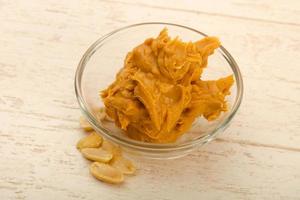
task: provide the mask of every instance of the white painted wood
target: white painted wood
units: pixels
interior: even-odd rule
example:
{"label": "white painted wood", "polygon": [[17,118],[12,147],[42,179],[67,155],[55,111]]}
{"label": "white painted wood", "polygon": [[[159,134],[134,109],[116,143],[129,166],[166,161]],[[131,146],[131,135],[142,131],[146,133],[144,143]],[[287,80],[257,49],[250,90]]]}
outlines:
{"label": "white painted wood", "polygon": [[143,7],[154,8],[164,10],[170,10],[185,12],[190,12],[198,14],[206,14],[212,16],[221,16],[229,19],[233,18],[242,20],[257,21],[261,21],[278,24],[300,25],[300,2],[297,0],[291,0],[287,1],[283,0],[266,0],[262,1],[244,0],[213,0],[209,1],[205,0],[189,0],[179,1],[167,0],[163,1],[157,0],[142,1],[136,0],[104,0],[106,1],[122,3],[126,5],[137,5]]}
{"label": "white painted wood", "polygon": [[[260,1],[260,3],[249,1],[223,1],[219,4],[194,3],[192,7],[188,4],[164,2],[160,6],[154,1],[140,1],[136,4],[132,1],[116,2],[91,0],[87,1],[76,0],[72,1],[29,0],[27,1],[0,1],[0,8],[0,133],[0,199],[173,199],[300,199],[300,112],[299,63],[300,39],[299,10],[298,1],[282,4],[278,1]],[[79,128],[78,120],[80,113],[74,93],[73,82],[76,66],[81,56],[91,43],[102,35],[122,26],[143,21],[169,21],[193,27],[212,35],[220,36],[224,46],[233,54],[241,68],[245,84],[245,95],[241,109],[228,130],[216,140],[189,156],[178,160],[166,161],[154,161],[135,159],[140,168],[137,176],[127,178],[125,183],[119,186],[111,186],[97,181],[88,174],[87,163],[76,150],[75,145],[78,139],[84,135]],[[267,8],[272,8],[273,14],[262,12]],[[255,12],[245,12],[256,7]],[[202,12],[188,11],[193,8]],[[232,18],[230,13],[236,13]]]}

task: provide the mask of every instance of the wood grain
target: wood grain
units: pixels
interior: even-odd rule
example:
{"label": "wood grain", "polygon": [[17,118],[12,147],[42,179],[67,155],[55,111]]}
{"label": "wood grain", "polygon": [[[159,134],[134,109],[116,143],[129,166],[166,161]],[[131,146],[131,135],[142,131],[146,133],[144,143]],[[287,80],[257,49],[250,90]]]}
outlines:
{"label": "wood grain", "polygon": [[[153,1],[118,0],[58,1],[19,0],[15,1],[0,1],[0,125],[0,199],[165,199],[294,199],[300,199],[300,111],[300,87],[299,74],[300,28],[299,1],[290,1],[284,4],[280,1],[216,1],[218,4],[189,1],[185,3],[166,1],[160,3]],[[89,45],[102,35],[122,26],[143,21],[166,21],[187,25],[212,35],[220,36],[224,46],[233,54],[241,68],[245,84],[245,94],[242,106],[232,124],[218,139],[188,156],[178,160],[156,161],[134,158],[138,164],[140,169],[137,176],[128,178],[122,186],[111,186],[97,181],[88,174],[87,163],[76,150],[75,143],[84,135],[79,128],[78,119],[80,114],[73,88],[74,74],[80,58]]]}
{"label": "wood grain", "polygon": [[212,16],[220,16],[226,18],[233,19],[237,19],[245,21],[259,21],[268,23],[279,24],[286,24],[298,26],[300,19],[300,2],[296,0],[291,0],[287,2],[283,0],[272,1],[270,0],[259,1],[243,0],[245,1],[228,0],[224,1],[216,0],[211,1],[208,3],[204,0],[199,0],[196,2],[192,0],[180,1],[175,2],[171,0],[161,1],[157,0],[145,1],[142,2],[137,0],[104,0],[111,2],[122,3],[126,5],[137,5],[141,7],[153,8],[165,10],[172,10],[182,12],[201,14],[204,14]]}

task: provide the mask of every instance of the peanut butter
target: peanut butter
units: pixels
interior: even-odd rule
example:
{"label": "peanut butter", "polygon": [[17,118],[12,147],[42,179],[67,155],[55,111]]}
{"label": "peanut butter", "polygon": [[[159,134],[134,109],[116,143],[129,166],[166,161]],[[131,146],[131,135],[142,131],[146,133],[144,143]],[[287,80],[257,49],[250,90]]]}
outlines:
{"label": "peanut butter", "polygon": [[201,77],[203,70],[207,65],[209,55],[213,54],[214,50],[221,45],[217,37],[207,37],[195,42],[182,42],[178,37],[171,39],[168,35],[167,29],[163,29],[157,38],[150,38],[146,40],[127,54],[123,67],[116,76],[116,80],[106,89],[102,91],[101,96],[105,105],[107,115],[113,119],[116,125],[122,129],[129,137],[137,140],[158,143],[166,143],[173,142],[184,133],[189,130],[194,120],[198,117],[202,116],[208,120],[215,120],[222,112],[227,111],[227,104],[225,100],[225,96],[230,94],[229,90],[234,81],[232,75],[218,80],[202,80]]}

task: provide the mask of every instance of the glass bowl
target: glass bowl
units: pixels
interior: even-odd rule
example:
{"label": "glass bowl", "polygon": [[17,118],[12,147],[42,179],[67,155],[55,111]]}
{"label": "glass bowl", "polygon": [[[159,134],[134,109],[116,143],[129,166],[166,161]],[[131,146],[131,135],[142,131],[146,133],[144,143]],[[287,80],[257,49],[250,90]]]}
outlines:
{"label": "glass bowl", "polygon": [[168,27],[170,37],[179,36],[184,41],[196,41],[206,36],[206,34],[194,29],[184,26],[175,24],[155,22],[145,23],[130,25],[114,31],[102,37],[89,47],[81,59],[76,72],[75,81],[75,90],[78,102],[83,114],[97,132],[107,139],[121,146],[124,150],[133,154],[149,158],[166,159],[183,156],[215,138],[217,134],[223,132],[233,118],[241,103],[243,91],[243,85],[241,73],[236,63],[233,58],[225,48],[221,46],[209,58],[207,67],[202,75],[202,79],[217,79],[233,73],[235,82],[231,89],[231,94],[226,98],[229,105],[229,110],[221,115],[217,120],[209,122],[202,117],[197,118],[188,132],[187,132],[174,143],[164,144],[158,144],[142,142],[131,139],[124,135],[120,129],[115,126],[113,122],[104,122],[98,119],[96,110],[104,106],[102,101],[99,95],[99,91],[103,90],[113,82],[117,73],[123,66],[124,59],[127,53],[147,38],[152,37],[156,37],[163,28]]}

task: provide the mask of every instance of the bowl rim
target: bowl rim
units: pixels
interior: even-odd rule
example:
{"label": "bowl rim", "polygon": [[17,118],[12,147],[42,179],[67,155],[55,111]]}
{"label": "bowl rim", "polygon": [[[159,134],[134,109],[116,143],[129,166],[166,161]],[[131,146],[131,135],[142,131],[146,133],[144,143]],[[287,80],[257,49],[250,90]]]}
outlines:
{"label": "bowl rim", "polygon": [[91,56],[95,53],[97,49],[101,47],[103,42],[111,36],[123,30],[141,26],[150,25],[160,25],[173,26],[182,28],[190,30],[203,36],[207,36],[207,35],[195,29],[186,26],[173,23],[163,22],[144,22],[130,25],[117,29],[101,37],[92,44],[86,51],[83,55],[77,67],[74,84],[76,97],[80,108],[83,114],[91,125],[92,125],[96,132],[101,132],[103,136],[123,146],[133,149],[145,150],[150,151],[169,151],[183,149],[189,149],[194,146],[205,143],[215,136],[222,129],[226,127],[232,119],[236,113],[241,104],[242,99],[243,95],[243,81],[241,73],[239,68],[236,62],[229,52],[221,45],[219,48],[220,52],[230,66],[233,72],[236,81],[237,91],[236,97],[234,103],[231,108],[229,112],[230,112],[226,117],[223,122],[219,124],[216,128],[204,136],[196,139],[178,144],[174,143],[159,144],[155,143],[148,143],[135,140],[126,137],[122,138],[110,134],[105,128],[101,127],[92,113],[88,110],[87,105],[82,95],[81,84],[82,77],[86,64],[89,60]]}

